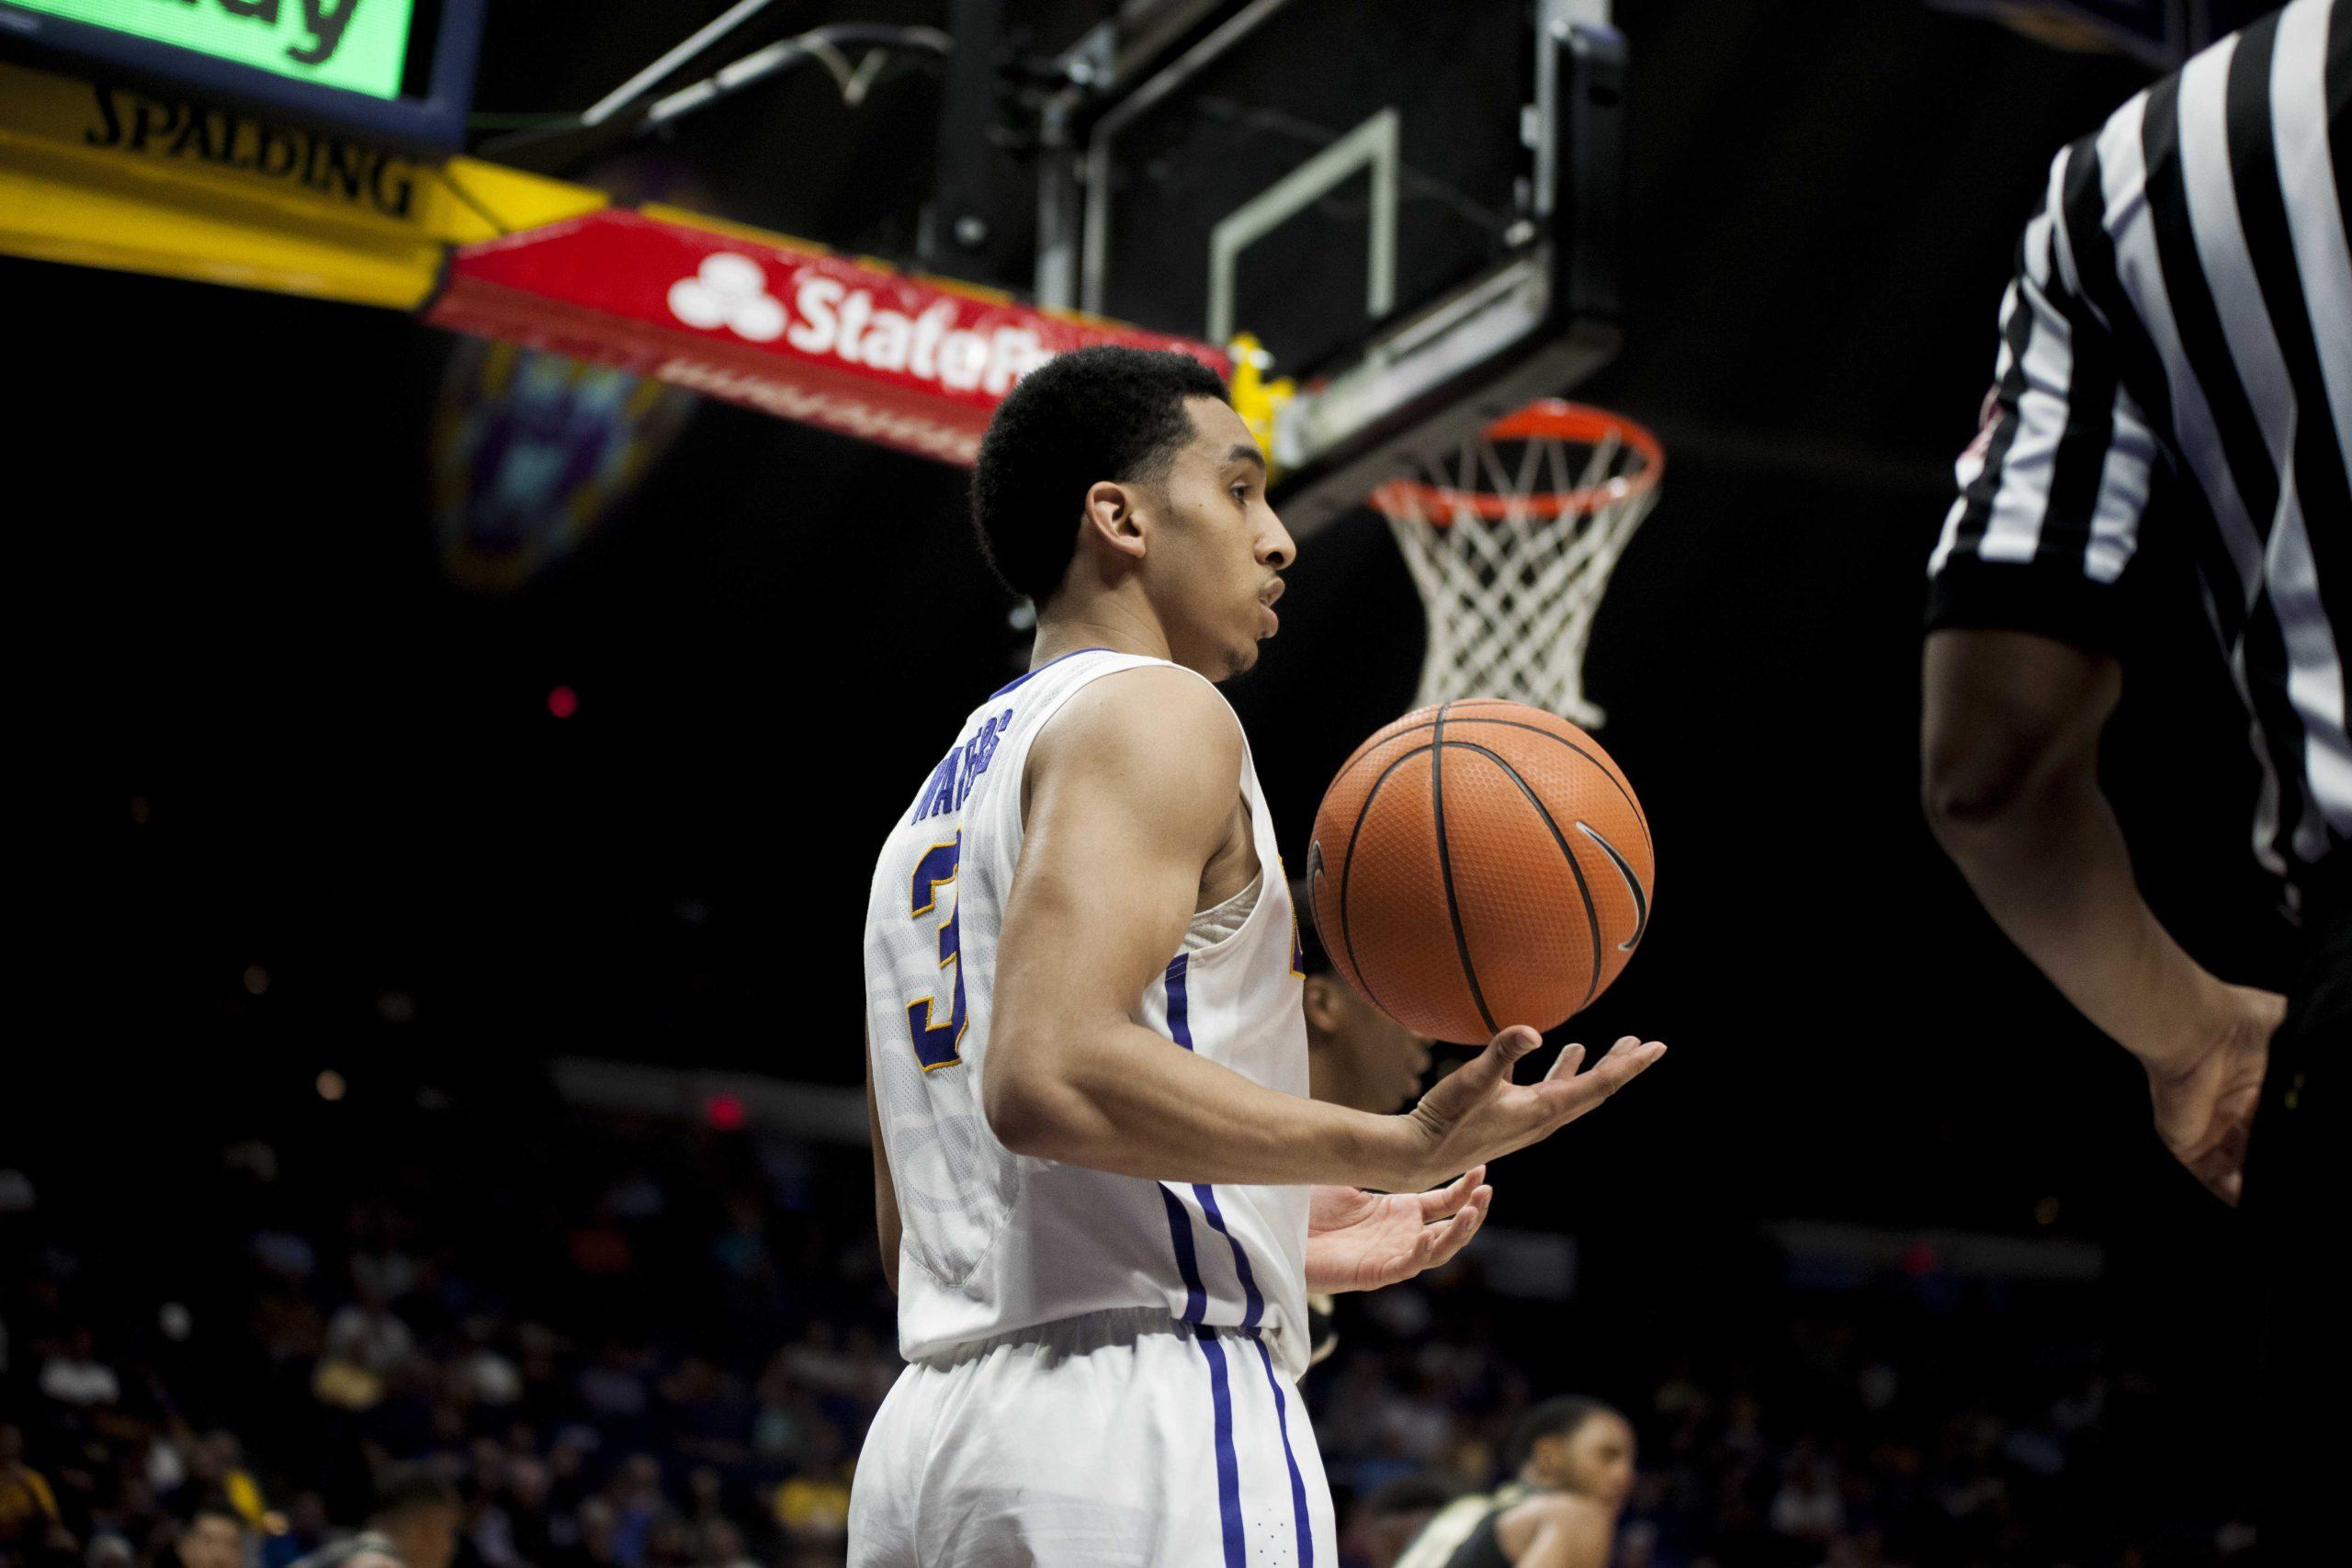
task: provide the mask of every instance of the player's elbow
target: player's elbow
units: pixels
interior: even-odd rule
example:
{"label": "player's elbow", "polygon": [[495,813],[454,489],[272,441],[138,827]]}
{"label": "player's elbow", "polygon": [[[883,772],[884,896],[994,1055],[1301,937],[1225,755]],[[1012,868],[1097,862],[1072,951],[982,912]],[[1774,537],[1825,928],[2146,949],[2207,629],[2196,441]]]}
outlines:
{"label": "player's elbow", "polygon": [[991,1133],[1002,1146],[1014,1155],[1044,1159],[1068,1160],[1077,1149],[1079,1119],[1073,1094],[1039,1058],[1052,1056],[1050,1043],[1032,1037],[1008,1051],[1001,1033],[1000,1043],[991,1048],[982,1077],[981,1110]]}
{"label": "player's elbow", "polygon": [[983,1112],[991,1134],[1007,1151],[1015,1155],[1044,1158],[1052,1158],[1053,1119],[1042,1097],[1007,1081],[1004,1075],[990,1075],[984,1083],[982,1100]]}

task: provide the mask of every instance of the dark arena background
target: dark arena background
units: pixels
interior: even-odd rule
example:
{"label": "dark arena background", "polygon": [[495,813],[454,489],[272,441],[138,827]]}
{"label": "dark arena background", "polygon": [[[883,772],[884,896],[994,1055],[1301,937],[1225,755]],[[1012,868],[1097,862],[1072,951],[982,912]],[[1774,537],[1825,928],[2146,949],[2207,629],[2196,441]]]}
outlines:
{"label": "dark arena background", "polygon": [[[629,413],[629,468],[584,480],[450,476],[447,430],[501,373],[486,343],[370,304],[70,264],[17,244],[5,263],[24,695],[19,1004],[0,1077],[0,1562],[10,1568],[172,1568],[191,1498],[220,1490],[242,1511],[251,1568],[281,1568],[358,1525],[387,1466],[437,1469],[464,1498],[458,1568],[807,1568],[842,1561],[848,1478],[868,1418],[900,1366],[876,1243],[864,1107],[859,927],[876,846],[969,710],[1026,664],[1025,620],[978,555],[961,468],[650,382]],[[1571,1390],[1623,1407],[1642,1440],[1621,1564],[2210,1564],[2244,1545],[2248,1482],[2236,1460],[2256,1349],[2240,1227],[2154,1141],[2140,1069],[2073,1013],[1990,923],[1922,824],[1917,781],[1923,570],[1993,365],[1996,307],[2052,152],[2169,66],[2165,40],[2129,50],[2065,6],[2030,34],[1967,7],[1624,1],[1618,348],[1572,390],[1647,424],[1669,454],[1662,496],[1608,583],[1584,674],[1658,844],[1655,920],[1623,980],[1552,1040],[1666,1039],[1670,1061],[1602,1113],[1498,1166],[1488,1229],[1444,1269],[1340,1304],[1337,1353],[1305,1380],[1353,1565],[1394,1561],[1367,1501],[1407,1477],[1485,1487],[1520,1411]],[[933,55],[887,60],[850,103],[829,70],[788,70],[668,126],[582,151],[526,134],[598,99],[727,6],[487,4],[467,143],[476,157],[1026,294],[1036,241],[1017,136],[1000,137],[1022,238],[958,268],[940,261],[941,122],[970,79]],[[2153,546],[2106,773],[2149,901],[2190,953],[2233,981],[2280,985],[2286,930],[2245,844],[2256,769],[2185,558]],[[1386,526],[1358,510],[1304,538],[1275,642],[1229,689],[1295,868],[1330,774],[1361,739],[1410,705],[1423,655],[1422,606]],[[825,23],[956,29],[989,6],[784,0],[675,79]],[[992,21],[1003,60],[1054,55],[1109,7],[1009,4]],[[33,51],[13,67],[96,77],[113,64]]]}

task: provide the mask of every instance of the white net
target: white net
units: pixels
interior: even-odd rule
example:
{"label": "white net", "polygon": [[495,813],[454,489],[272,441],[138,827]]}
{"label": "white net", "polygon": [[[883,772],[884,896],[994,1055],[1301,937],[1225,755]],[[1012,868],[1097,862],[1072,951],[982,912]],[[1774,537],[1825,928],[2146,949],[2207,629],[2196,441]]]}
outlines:
{"label": "white net", "polygon": [[1663,451],[1646,430],[1619,416],[1563,402],[1535,404],[1469,437],[1457,450],[1418,464],[1418,475],[1383,486],[1369,499],[1387,517],[1428,611],[1428,647],[1415,706],[1468,695],[1502,695],[1550,710],[1590,730],[1606,716],[1583,694],[1582,666],[1601,593],[1628,540],[1657,499]]}

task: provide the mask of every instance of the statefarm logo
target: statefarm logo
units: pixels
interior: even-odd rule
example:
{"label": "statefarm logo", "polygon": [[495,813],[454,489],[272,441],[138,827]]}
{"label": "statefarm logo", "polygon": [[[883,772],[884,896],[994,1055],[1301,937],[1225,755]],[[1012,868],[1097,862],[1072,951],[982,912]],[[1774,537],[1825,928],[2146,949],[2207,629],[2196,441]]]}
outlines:
{"label": "statefarm logo", "polygon": [[668,308],[680,321],[701,331],[729,333],[753,344],[785,343],[798,353],[874,371],[901,375],[956,392],[979,391],[1000,399],[1018,378],[1054,356],[1035,330],[1012,322],[981,332],[957,326],[957,301],[942,297],[915,315],[879,305],[875,292],[810,267],[789,272],[790,305],[770,293],[768,272],[755,257],[722,250],[704,258],[694,276],[675,281],[668,290]]}

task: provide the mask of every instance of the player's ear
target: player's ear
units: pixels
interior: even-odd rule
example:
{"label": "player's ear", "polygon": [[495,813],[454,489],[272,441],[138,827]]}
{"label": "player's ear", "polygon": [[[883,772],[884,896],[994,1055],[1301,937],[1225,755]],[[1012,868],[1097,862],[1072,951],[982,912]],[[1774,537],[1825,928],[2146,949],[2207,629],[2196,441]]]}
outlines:
{"label": "player's ear", "polygon": [[1335,1032],[1342,1024],[1345,1004],[1338,983],[1332,976],[1318,973],[1306,976],[1303,985],[1303,1008],[1306,1020],[1309,1027],[1326,1034]]}
{"label": "player's ear", "polygon": [[1140,560],[1145,552],[1144,528],[1135,504],[1136,498],[1131,488],[1113,481],[1099,481],[1089,488],[1083,505],[1083,526],[1101,545],[1118,554]]}

